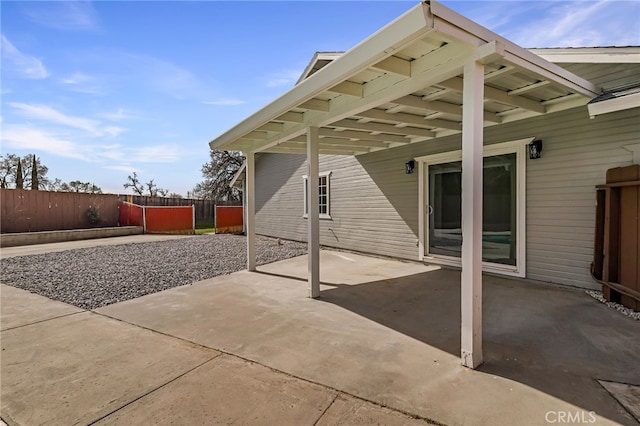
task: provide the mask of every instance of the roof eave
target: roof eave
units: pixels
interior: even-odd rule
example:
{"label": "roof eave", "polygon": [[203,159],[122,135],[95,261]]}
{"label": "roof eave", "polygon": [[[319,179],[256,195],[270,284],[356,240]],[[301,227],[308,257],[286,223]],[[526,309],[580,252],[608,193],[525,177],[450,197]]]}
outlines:
{"label": "roof eave", "polygon": [[322,72],[316,73],[292,88],[286,93],[213,140],[209,144],[212,150],[229,143],[260,126],[274,119],[300,104],[357,72],[366,68],[393,54],[393,52],[410,42],[423,36],[433,29],[433,23],[428,4],[420,3],[354,47],[325,67]]}

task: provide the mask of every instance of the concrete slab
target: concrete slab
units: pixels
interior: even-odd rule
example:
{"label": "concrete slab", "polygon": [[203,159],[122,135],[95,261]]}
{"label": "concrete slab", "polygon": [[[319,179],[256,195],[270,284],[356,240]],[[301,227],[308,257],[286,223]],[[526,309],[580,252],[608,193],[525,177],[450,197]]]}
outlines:
{"label": "concrete slab", "polygon": [[27,291],[2,284],[0,284],[0,330],[4,330],[25,325],[39,322],[54,318],[81,312],[85,311],[80,308],[60,302],[54,301],[45,297],[34,294]]}
{"label": "concrete slab", "polygon": [[169,240],[181,238],[188,238],[193,236],[187,235],[171,235],[146,234],[142,235],[135,235],[84,240],[22,246],[0,248],[0,258],[6,258],[20,256],[24,256],[77,249],[100,246],[152,242]]}
{"label": "concrete slab", "polygon": [[2,356],[0,362],[2,379],[0,412],[3,420],[12,425],[53,424],[88,424],[139,398],[218,355],[218,352],[98,315],[94,313],[85,312],[8,330],[1,332]]}
{"label": "concrete slab", "polygon": [[391,426],[424,426],[432,423],[401,413],[343,394],[340,394],[319,421],[315,424],[319,426],[350,425]]}
{"label": "concrete slab", "polygon": [[609,382],[600,380],[600,384],[616,398],[634,417],[640,424],[640,386],[636,386],[624,383]]}
{"label": "concrete slab", "polygon": [[640,324],[611,310],[580,291],[492,277],[485,277],[485,365],[477,372],[460,367],[460,331],[459,272],[341,252],[322,251],[321,265],[322,299],[307,299],[306,256],[260,267],[258,273],[239,272],[99,309],[98,312],[238,355],[301,378],[305,378],[383,405],[447,424],[544,424],[549,412],[594,413],[600,424],[635,424],[635,420],[593,378],[640,383],[640,371],[634,370],[640,350]]}
{"label": "concrete slab", "polygon": [[231,356],[223,355],[190,372],[159,390],[133,403],[100,421],[96,425],[125,425],[175,424],[196,425],[224,424],[261,425],[314,425],[338,393],[322,386],[303,381],[254,363]]}

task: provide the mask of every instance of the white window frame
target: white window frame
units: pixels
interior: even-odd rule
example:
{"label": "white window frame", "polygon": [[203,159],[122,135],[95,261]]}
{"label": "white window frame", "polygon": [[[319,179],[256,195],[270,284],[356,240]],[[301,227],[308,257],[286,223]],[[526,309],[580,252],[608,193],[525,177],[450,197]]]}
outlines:
{"label": "white window frame", "polygon": [[[529,138],[483,146],[483,157],[516,153],[516,218],[517,222],[516,231],[516,266],[506,265],[482,261],[483,271],[512,276],[526,277],[526,161],[528,157],[528,144],[536,138]],[[418,196],[419,202],[419,248],[418,259],[422,261],[451,266],[461,267],[461,258],[428,253],[429,242],[428,240],[429,218],[426,212],[425,190],[429,187],[427,168],[432,165],[458,161],[462,160],[462,150],[452,151],[414,158],[418,162],[419,180]]]}
{"label": "white window frame", "polygon": [[[319,213],[319,219],[332,219],[331,214],[331,179],[332,171],[328,171],[326,172],[322,172],[318,174],[318,178],[326,177],[327,187],[327,213]],[[308,179],[308,175],[303,175],[303,202],[304,200],[303,209],[303,218],[308,218],[308,188],[307,183]]]}

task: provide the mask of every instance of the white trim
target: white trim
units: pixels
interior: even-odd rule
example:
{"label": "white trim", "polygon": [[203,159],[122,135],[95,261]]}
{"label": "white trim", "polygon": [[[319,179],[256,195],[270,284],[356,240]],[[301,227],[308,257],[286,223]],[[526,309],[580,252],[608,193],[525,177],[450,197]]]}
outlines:
{"label": "white trim", "polygon": [[229,184],[229,187],[233,187],[236,186],[236,183],[238,180],[243,181],[245,179],[240,177],[245,174],[246,164],[246,157],[239,169],[238,169],[233,178]]}
{"label": "white trim", "polygon": [[634,108],[640,107],[640,93],[635,93],[610,99],[587,104],[589,114],[591,118],[604,114]]}
{"label": "white trim", "polygon": [[[483,271],[510,276],[526,277],[526,163],[528,156],[527,146],[535,137],[483,146],[483,157],[487,157],[512,153],[516,153],[516,164],[517,168],[516,181],[517,189],[516,212],[517,221],[516,232],[516,266],[497,264],[483,261]],[[428,250],[429,245],[428,236],[428,225],[425,194],[429,184],[427,166],[461,160],[462,150],[456,150],[424,156],[417,157],[413,159],[418,162],[419,171],[422,175],[419,179],[418,191],[419,207],[419,233],[422,229],[419,240],[418,260],[448,266],[461,266],[461,259],[456,257],[437,255],[429,255]]]}
{"label": "white trim", "polygon": [[601,47],[567,48],[541,48],[527,49],[531,52],[539,56],[552,63],[591,63],[595,64],[612,63],[640,63],[640,47],[633,46],[631,47]]}
{"label": "white trim", "polygon": [[[325,214],[320,213],[318,218],[325,220],[332,219],[331,214],[331,198],[330,191],[331,185],[330,183],[331,179],[332,171],[328,171],[319,173],[319,178],[327,176],[327,213]],[[303,213],[302,218],[308,218],[308,213],[307,205],[308,207],[307,194],[308,194],[307,183],[308,176],[303,174]]]}

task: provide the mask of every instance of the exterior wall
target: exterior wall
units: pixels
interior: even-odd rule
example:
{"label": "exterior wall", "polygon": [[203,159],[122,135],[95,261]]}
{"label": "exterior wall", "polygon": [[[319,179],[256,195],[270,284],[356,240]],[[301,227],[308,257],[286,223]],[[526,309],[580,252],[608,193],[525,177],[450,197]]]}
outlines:
{"label": "exterior wall", "polygon": [[[589,288],[597,288],[589,276],[589,266],[592,259],[595,213],[595,185],[604,183],[606,169],[632,164],[632,153],[623,146],[637,143],[640,132],[640,108],[589,118],[586,107],[580,108],[485,129],[485,143],[490,144],[532,137],[543,140],[542,159],[527,161],[527,205],[526,210],[527,278]],[[357,156],[321,156],[320,171],[331,171],[331,219],[321,221],[321,245],[415,260],[418,255],[418,173],[405,174],[404,162],[416,157],[460,148],[460,135]],[[303,176],[306,172],[305,155],[262,154],[257,162],[257,231],[261,234],[306,242],[307,223],[303,216]]]}

